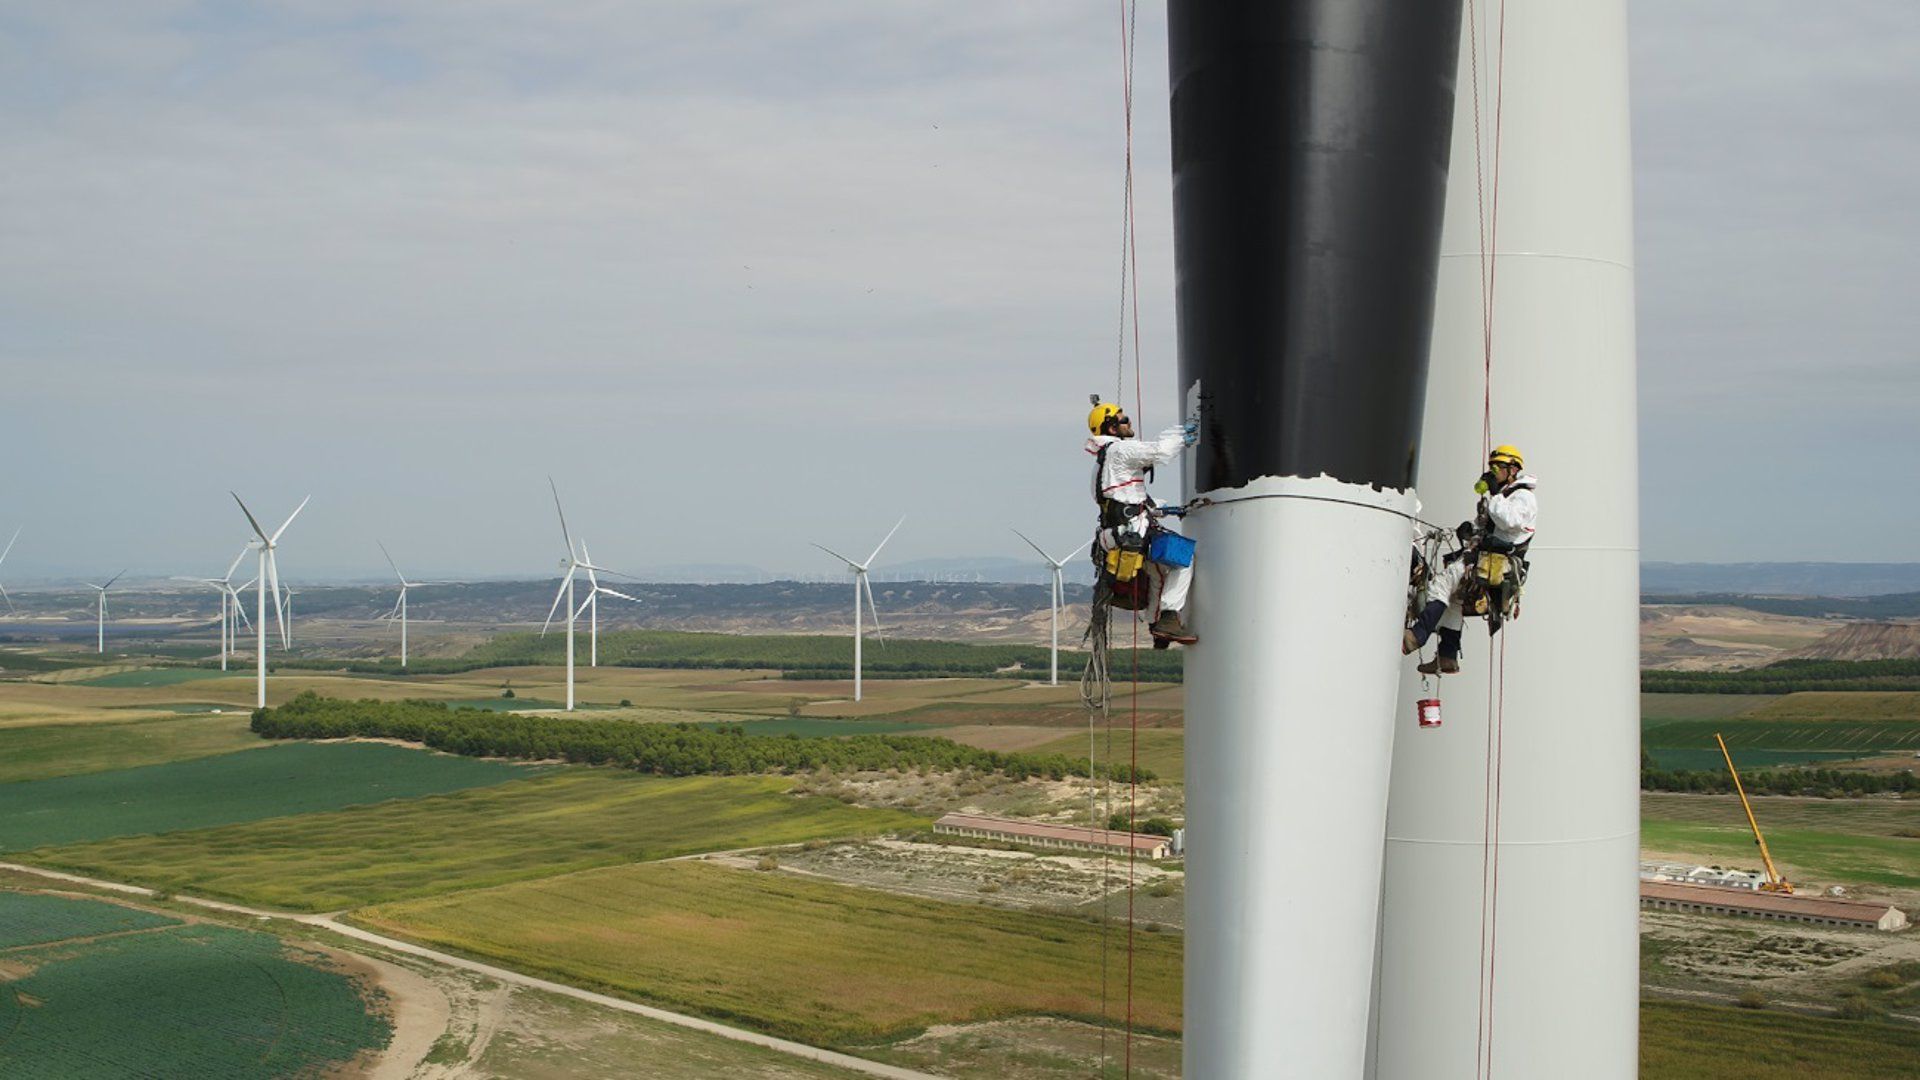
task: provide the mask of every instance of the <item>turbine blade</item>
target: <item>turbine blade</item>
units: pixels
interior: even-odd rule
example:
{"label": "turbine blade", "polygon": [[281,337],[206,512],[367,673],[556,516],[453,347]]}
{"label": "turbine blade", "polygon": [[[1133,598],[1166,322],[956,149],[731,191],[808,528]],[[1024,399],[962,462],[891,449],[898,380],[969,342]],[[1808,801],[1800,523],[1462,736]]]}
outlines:
{"label": "turbine blade", "polygon": [[382,542],[376,540],[377,544],[402,585],[403,589],[406,587],[407,583],[394,561]]}
{"label": "turbine blade", "polygon": [[580,544],[580,548],[582,563],[582,568],[586,570],[588,578],[593,590],[599,589],[596,573],[596,567],[592,565],[590,553],[583,538]]}
{"label": "turbine blade", "polygon": [[637,603],[642,602],[637,598],[621,592],[603,587],[598,590],[601,593],[609,595]]}
{"label": "turbine blade", "polygon": [[17,527],[15,532],[4,550],[0,550],[0,563],[4,563],[5,557],[9,554],[21,531],[21,527]]}
{"label": "turbine blade", "polygon": [[230,491],[246,517],[256,534],[263,543],[270,543],[264,530],[255,517],[236,493]]}
{"label": "turbine blade", "polygon": [[904,523],[905,517],[903,516],[876,547],[873,552],[862,566],[869,566],[871,563]]}
{"label": "turbine blade", "polygon": [[821,550],[844,562],[851,568],[857,570],[861,568],[860,564],[833,550],[817,543],[812,543],[812,545]]}
{"label": "turbine blade", "polygon": [[1012,529],[1013,532],[1030,546],[1034,550],[1050,563],[1053,562],[1052,558],[1030,538],[1016,529]]}
{"label": "turbine blade", "polygon": [[569,552],[569,559],[573,559],[575,550],[566,521],[557,490],[557,486],[550,475],[549,480],[555,503],[556,510],[563,533],[563,537]]}
{"label": "turbine blade", "polygon": [[8,609],[9,614],[13,614],[15,610],[9,595],[6,592],[3,585],[0,585],[0,599],[4,599]]}
{"label": "turbine blade", "polygon": [[232,562],[222,580],[229,582],[240,564],[251,550],[251,544],[244,545],[240,552]]}
{"label": "turbine blade", "polygon": [[571,570],[568,576],[562,579],[541,632],[542,636],[546,634],[551,625],[554,615],[557,611],[559,605],[565,594],[568,582],[571,578]]}
{"label": "turbine blade", "polygon": [[862,573],[861,578],[868,603],[869,610],[872,616],[876,638],[883,642],[885,640],[882,626],[878,617],[870,580],[866,575]]}
{"label": "turbine blade", "polygon": [[252,630],[251,621],[247,614],[244,602],[237,589],[233,596],[233,601],[237,612],[241,620],[245,625],[250,633]]}
{"label": "turbine blade", "polygon": [[268,590],[273,598],[276,624],[279,628],[283,643],[283,648],[287,647],[288,639],[284,613],[282,609],[280,585],[277,573],[277,560],[269,547],[266,558],[266,565],[268,580]]}
{"label": "turbine blade", "polygon": [[1092,538],[1089,538],[1073,549],[1065,556],[1061,559],[1053,564],[1056,571],[1062,568],[1082,551],[1089,547],[1092,542]]}
{"label": "turbine blade", "polygon": [[587,599],[581,602],[571,615],[573,619],[578,620],[583,613],[585,613],[590,606],[595,606],[594,601],[597,594],[593,591],[589,591]]}
{"label": "turbine blade", "polygon": [[111,585],[128,571],[124,569],[108,579],[105,585],[100,586],[102,592],[111,587]]}
{"label": "turbine blade", "polygon": [[270,545],[277,542],[280,537],[309,502],[311,498],[309,494],[295,510],[275,532],[269,540]]}

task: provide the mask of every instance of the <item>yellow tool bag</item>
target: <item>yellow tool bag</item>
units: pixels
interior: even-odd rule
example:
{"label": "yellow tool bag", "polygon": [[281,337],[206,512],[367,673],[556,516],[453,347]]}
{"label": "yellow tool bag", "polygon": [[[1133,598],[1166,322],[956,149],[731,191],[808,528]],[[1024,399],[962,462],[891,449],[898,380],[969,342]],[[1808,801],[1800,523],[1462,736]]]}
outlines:
{"label": "yellow tool bag", "polygon": [[1131,582],[1145,563],[1145,552],[1116,548],[1105,552],[1105,570],[1116,582]]}

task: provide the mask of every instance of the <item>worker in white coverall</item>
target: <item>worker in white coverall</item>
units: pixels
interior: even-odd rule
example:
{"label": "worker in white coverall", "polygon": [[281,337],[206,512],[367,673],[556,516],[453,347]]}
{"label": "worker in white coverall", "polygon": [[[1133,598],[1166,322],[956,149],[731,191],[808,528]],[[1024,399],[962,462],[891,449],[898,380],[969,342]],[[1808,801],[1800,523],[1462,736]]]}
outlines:
{"label": "worker in white coverall", "polygon": [[1466,541],[1462,550],[1446,557],[1440,566],[1431,568],[1422,610],[1403,638],[1403,654],[1415,652],[1437,631],[1440,641],[1435,657],[1416,669],[1426,675],[1458,673],[1463,623],[1460,590],[1481,552],[1496,552],[1522,560],[1534,535],[1538,511],[1536,478],[1523,472],[1524,462],[1519,449],[1503,444],[1490,453],[1488,470],[1474,486],[1481,497],[1471,530],[1463,526]]}
{"label": "worker in white coverall", "polygon": [[[1164,430],[1153,440],[1136,439],[1132,422],[1119,405],[1096,402],[1087,422],[1091,435],[1084,447],[1095,460],[1094,495],[1100,508],[1100,527],[1103,535],[1110,529],[1146,537],[1150,529],[1179,532],[1165,513],[1175,509],[1155,503],[1147,492],[1147,471],[1172,459],[1197,440],[1197,424],[1191,422]],[[1158,590],[1158,613],[1149,626],[1150,632],[1158,641],[1191,644],[1198,640],[1187,628],[1182,617],[1192,578],[1192,567],[1148,563]]]}

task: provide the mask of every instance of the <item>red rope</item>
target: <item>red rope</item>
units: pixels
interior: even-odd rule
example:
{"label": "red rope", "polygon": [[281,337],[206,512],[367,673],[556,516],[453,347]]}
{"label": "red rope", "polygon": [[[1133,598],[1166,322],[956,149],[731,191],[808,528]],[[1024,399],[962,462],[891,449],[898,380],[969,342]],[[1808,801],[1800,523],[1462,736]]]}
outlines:
{"label": "red rope", "polygon": [[[1478,4],[1468,0],[1470,67],[1473,101],[1474,143],[1482,293],[1483,366],[1483,454],[1491,451],[1491,396],[1495,333],[1498,216],[1504,97],[1505,0],[1499,2],[1495,40],[1491,166],[1483,160],[1486,140],[1481,127],[1482,111],[1479,54],[1480,41]],[[1482,891],[1479,989],[1476,1028],[1476,1077],[1492,1077],[1496,994],[1501,788],[1504,739],[1504,639],[1500,639],[1497,662],[1490,657],[1486,746],[1486,789],[1483,798]]]}
{"label": "red rope", "polygon": [[1128,896],[1127,962],[1126,967],[1126,1032],[1124,1046],[1124,1075],[1130,1077],[1134,1013],[1135,880],[1136,848],[1132,841],[1137,831],[1139,636],[1140,613],[1137,609],[1133,614],[1133,641],[1130,734]]}
{"label": "red rope", "polygon": [[1498,645],[1499,658],[1497,663],[1499,674],[1498,705],[1494,741],[1492,819],[1492,874],[1490,914],[1488,918],[1486,978],[1487,990],[1486,1015],[1486,1065],[1488,1078],[1493,1075],[1494,1023],[1496,1014],[1494,996],[1497,972],[1497,951],[1502,775],[1504,732],[1504,680],[1505,638]]}

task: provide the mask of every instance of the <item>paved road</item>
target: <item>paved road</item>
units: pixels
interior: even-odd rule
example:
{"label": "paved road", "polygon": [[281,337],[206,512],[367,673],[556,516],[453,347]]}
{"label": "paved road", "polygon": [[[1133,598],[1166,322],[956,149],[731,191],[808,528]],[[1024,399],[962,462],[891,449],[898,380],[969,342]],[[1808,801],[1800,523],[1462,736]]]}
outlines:
{"label": "paved road", "polygon": [[[174,901],[253,918],[285,920],[317,927],[398,952],[483,975],[505,983],[541,990],[643,1017],[890,1080],[941,1080],[935,1075],[879,1063],[625,1000],[452,955],[384,936],[339,921],[331,914],[302,914],[259,909],[208,899],[174,895]],[[154,898],[155,891],[148,888],[0,861],[0,869],[132,895]]]}

